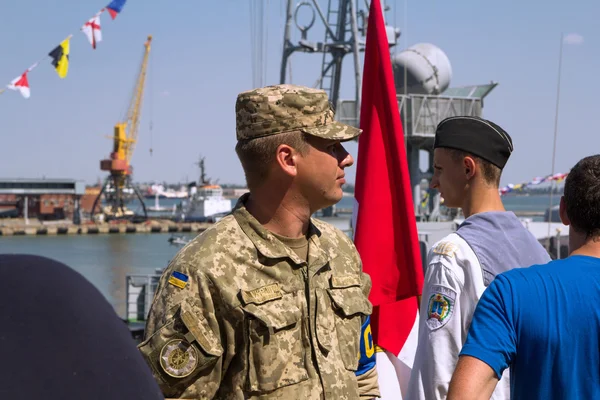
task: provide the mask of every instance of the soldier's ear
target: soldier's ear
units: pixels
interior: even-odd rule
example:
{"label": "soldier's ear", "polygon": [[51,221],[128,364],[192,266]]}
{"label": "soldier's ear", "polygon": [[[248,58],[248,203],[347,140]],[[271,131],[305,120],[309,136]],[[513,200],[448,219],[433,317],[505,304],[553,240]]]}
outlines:
{"label": "soldier's ear", "polygon": [[297,163],[296,159],[297,153],[291,146],[285,144],[281,144],[276,150],[276,162],[279,168],[287,175],[292,177],[296,176],[297,172]]}

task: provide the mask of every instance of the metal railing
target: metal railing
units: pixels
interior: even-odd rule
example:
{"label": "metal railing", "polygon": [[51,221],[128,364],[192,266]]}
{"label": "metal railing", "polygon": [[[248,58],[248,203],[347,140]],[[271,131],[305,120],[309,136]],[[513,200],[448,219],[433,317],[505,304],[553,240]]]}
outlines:
{"label": "metal railing", "polygon": [[[478,98],[435,96],[411,94],[409,95],[397,95],[398,107],[401,113],[401,118],[404,130],[405,136],[433,136],[437,126],[443,119],[454,116],[481,116],[482,112],[482,99]],[[336,118],[339,122],[358,127],[359,125],[359,119],[356,113],[355,100],[340,100],[337,105],[336,112]]]}
{"label": "metal railing", "polygon": [[128,275],[126,278],[126,312],[125,316],[126,320],[132,322],[145,321],[149,312],[158,283],[161,276],[160,274],[149,274],[145,275]]}

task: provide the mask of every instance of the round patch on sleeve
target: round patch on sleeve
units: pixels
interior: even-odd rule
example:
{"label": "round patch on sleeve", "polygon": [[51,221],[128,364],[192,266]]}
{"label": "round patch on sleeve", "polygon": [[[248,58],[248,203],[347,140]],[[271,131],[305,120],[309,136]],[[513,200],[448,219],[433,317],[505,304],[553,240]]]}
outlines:
{"label": "round patch on sleeve", "polygon": [[427,311],[427,316],[426,325],[432,330],[438,329],[444,326],[450,319],[454,311],[456,295],[455,291],[449,288],[442,286],[436,286],[431,287]]}
{"label": "round patch on sleeve", "polygon": [[198,354],[196,348],[185,341],[179,339],[175,339],[166,343],[161,350],[159,359],[162,369],[170,376],[177,378],[183,378],[189,376],[194,370],[198,364]]}

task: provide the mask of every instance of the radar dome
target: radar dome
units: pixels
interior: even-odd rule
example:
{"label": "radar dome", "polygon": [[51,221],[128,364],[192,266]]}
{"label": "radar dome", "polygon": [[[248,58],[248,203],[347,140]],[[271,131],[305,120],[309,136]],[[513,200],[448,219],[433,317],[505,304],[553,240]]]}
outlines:
{"label": "radar dome", "polygon": [[452,71],[450,61],[444,52],[436,46],[428,43],[421,43],[412,46],[393,57],[392,62],[394,73],[395,84],[397,93],[401,94],[405,92],[404,84],[406,78],[406,92],[410,94],[439,94],[448,88],[452,75]]}

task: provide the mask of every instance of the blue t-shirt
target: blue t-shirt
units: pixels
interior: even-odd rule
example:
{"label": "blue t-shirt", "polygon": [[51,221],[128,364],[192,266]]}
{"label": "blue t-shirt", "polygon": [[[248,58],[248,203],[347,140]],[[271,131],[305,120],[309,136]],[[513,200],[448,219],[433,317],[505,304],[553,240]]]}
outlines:
{"label": "blue t-shirt", "polygon": [[600,258],[577,256],[523,269],[515,269],[499,275],[486,290],[478,303],[466,341],[460,354],[472,356],[488,364],[500,379],[503,371],[510,366],[511,378],[511,399],[600,399]]}

